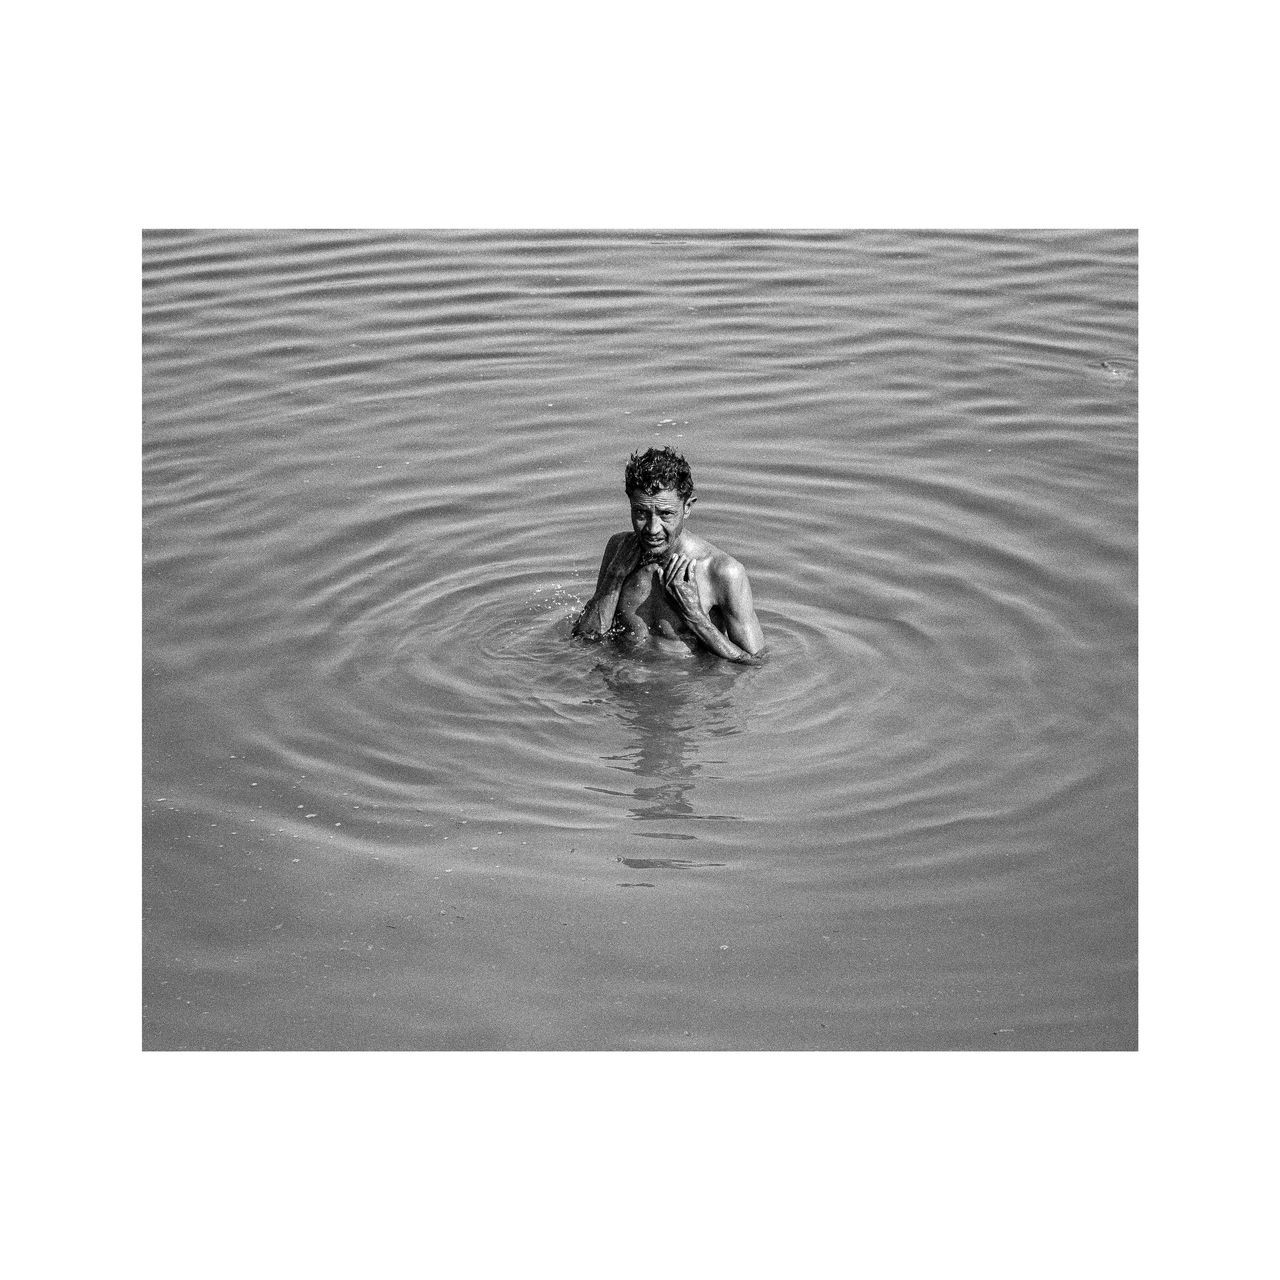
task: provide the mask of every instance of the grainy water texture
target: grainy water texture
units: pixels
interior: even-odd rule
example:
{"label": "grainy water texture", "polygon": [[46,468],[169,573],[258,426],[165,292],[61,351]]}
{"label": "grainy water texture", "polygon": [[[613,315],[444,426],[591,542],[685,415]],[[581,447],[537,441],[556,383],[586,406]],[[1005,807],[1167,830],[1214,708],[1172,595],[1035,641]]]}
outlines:
{"label": "grainy water texture", "polygon": [[[156,232],[143,236],[143,1045],[165,1049],[1133,1049],[1137,1040],[1137,245],[1133,232]],[[764,666],[746,669],[706,655],[636,654],[569,636],[610,534],[629,527],[621,471],[630,450],[670,442],[688,454],[700,496],[690,527],[744,562],[769,647]]]}

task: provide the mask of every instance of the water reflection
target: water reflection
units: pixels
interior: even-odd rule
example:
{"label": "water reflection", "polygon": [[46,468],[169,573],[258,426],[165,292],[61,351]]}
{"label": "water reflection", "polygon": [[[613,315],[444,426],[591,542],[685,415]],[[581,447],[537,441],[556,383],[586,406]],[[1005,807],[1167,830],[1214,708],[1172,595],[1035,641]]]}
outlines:
{"label": "water reflection", "polygon": [[631,791],[591,788],[632,800],[628,813],[641,824],[662,824],[661,829],[644,829],[635,834],[655,839],[691,841],[697,838],[687,825],[699,821],[739,821],[736,815],[696,812],[694,793],[699,777],[715,777],[704,769],[723,763],[714,750],[717,741],[743,732],[744,709],[734,687],[750,672],[744,668],[729,668],[715,660],[655,658],[647,660],[631,656],[601,660],[596,667],[609,696],[604,700],[634,741],[624,751],[603,757],[610,767],[634,775]]}

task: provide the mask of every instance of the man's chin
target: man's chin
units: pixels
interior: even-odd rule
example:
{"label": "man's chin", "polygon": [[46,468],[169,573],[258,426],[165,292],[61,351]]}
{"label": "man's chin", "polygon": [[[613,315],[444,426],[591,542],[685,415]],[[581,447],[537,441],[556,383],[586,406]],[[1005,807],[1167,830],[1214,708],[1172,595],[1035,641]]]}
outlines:
{"label": "man's chin", "polygon": [[642,563],[647,564],[656,563],[664,559],[668,551],[666,544],[655,547],[642,546]]}

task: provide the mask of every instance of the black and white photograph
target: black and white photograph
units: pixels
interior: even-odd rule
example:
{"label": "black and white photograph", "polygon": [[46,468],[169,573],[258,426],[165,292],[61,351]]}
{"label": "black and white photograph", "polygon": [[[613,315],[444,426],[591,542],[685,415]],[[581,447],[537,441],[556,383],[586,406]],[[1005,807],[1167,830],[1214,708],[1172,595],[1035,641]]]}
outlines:
{"label": "black and white photograph", "polygon": [[1134,230],[332,231],[147,229],[143,249],[143,1045],[156,1050],[1129,1050],[1137,1048],[1137,690],[1138,236]]}
{"label": "black and white photograph", "polygon": [[21,1272],[206,1278],[369,1274],[804,1277],[1253,1275],[1267,1255],[1272,884],[1272,355],[1274,42],[1256,6],[1158,13],[1138,4],[853,6],[306,6],[232,2],[214,11],[137,6],[16,11],[9,22],[8,533],[11,1177],[9,1252]]}

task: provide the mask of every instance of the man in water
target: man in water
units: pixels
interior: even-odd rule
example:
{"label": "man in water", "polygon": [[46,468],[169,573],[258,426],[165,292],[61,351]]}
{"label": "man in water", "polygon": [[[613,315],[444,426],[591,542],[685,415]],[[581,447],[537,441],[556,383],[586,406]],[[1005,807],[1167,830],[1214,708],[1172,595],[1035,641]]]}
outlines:
{"label": "man in water", "polygon": [[573,626],[574,635],[593,637],[617,631],[638,639],[658,637],[679,640],[694,650],[701,647],[737,663],[756,664],[765,644],[746,573],[739,562],[685,527],[696,500],[689,463],[669,446],[632,455],[625,469],[625,488],[630,505],[632,531],[613,534],[605,548],[595,593]]}

